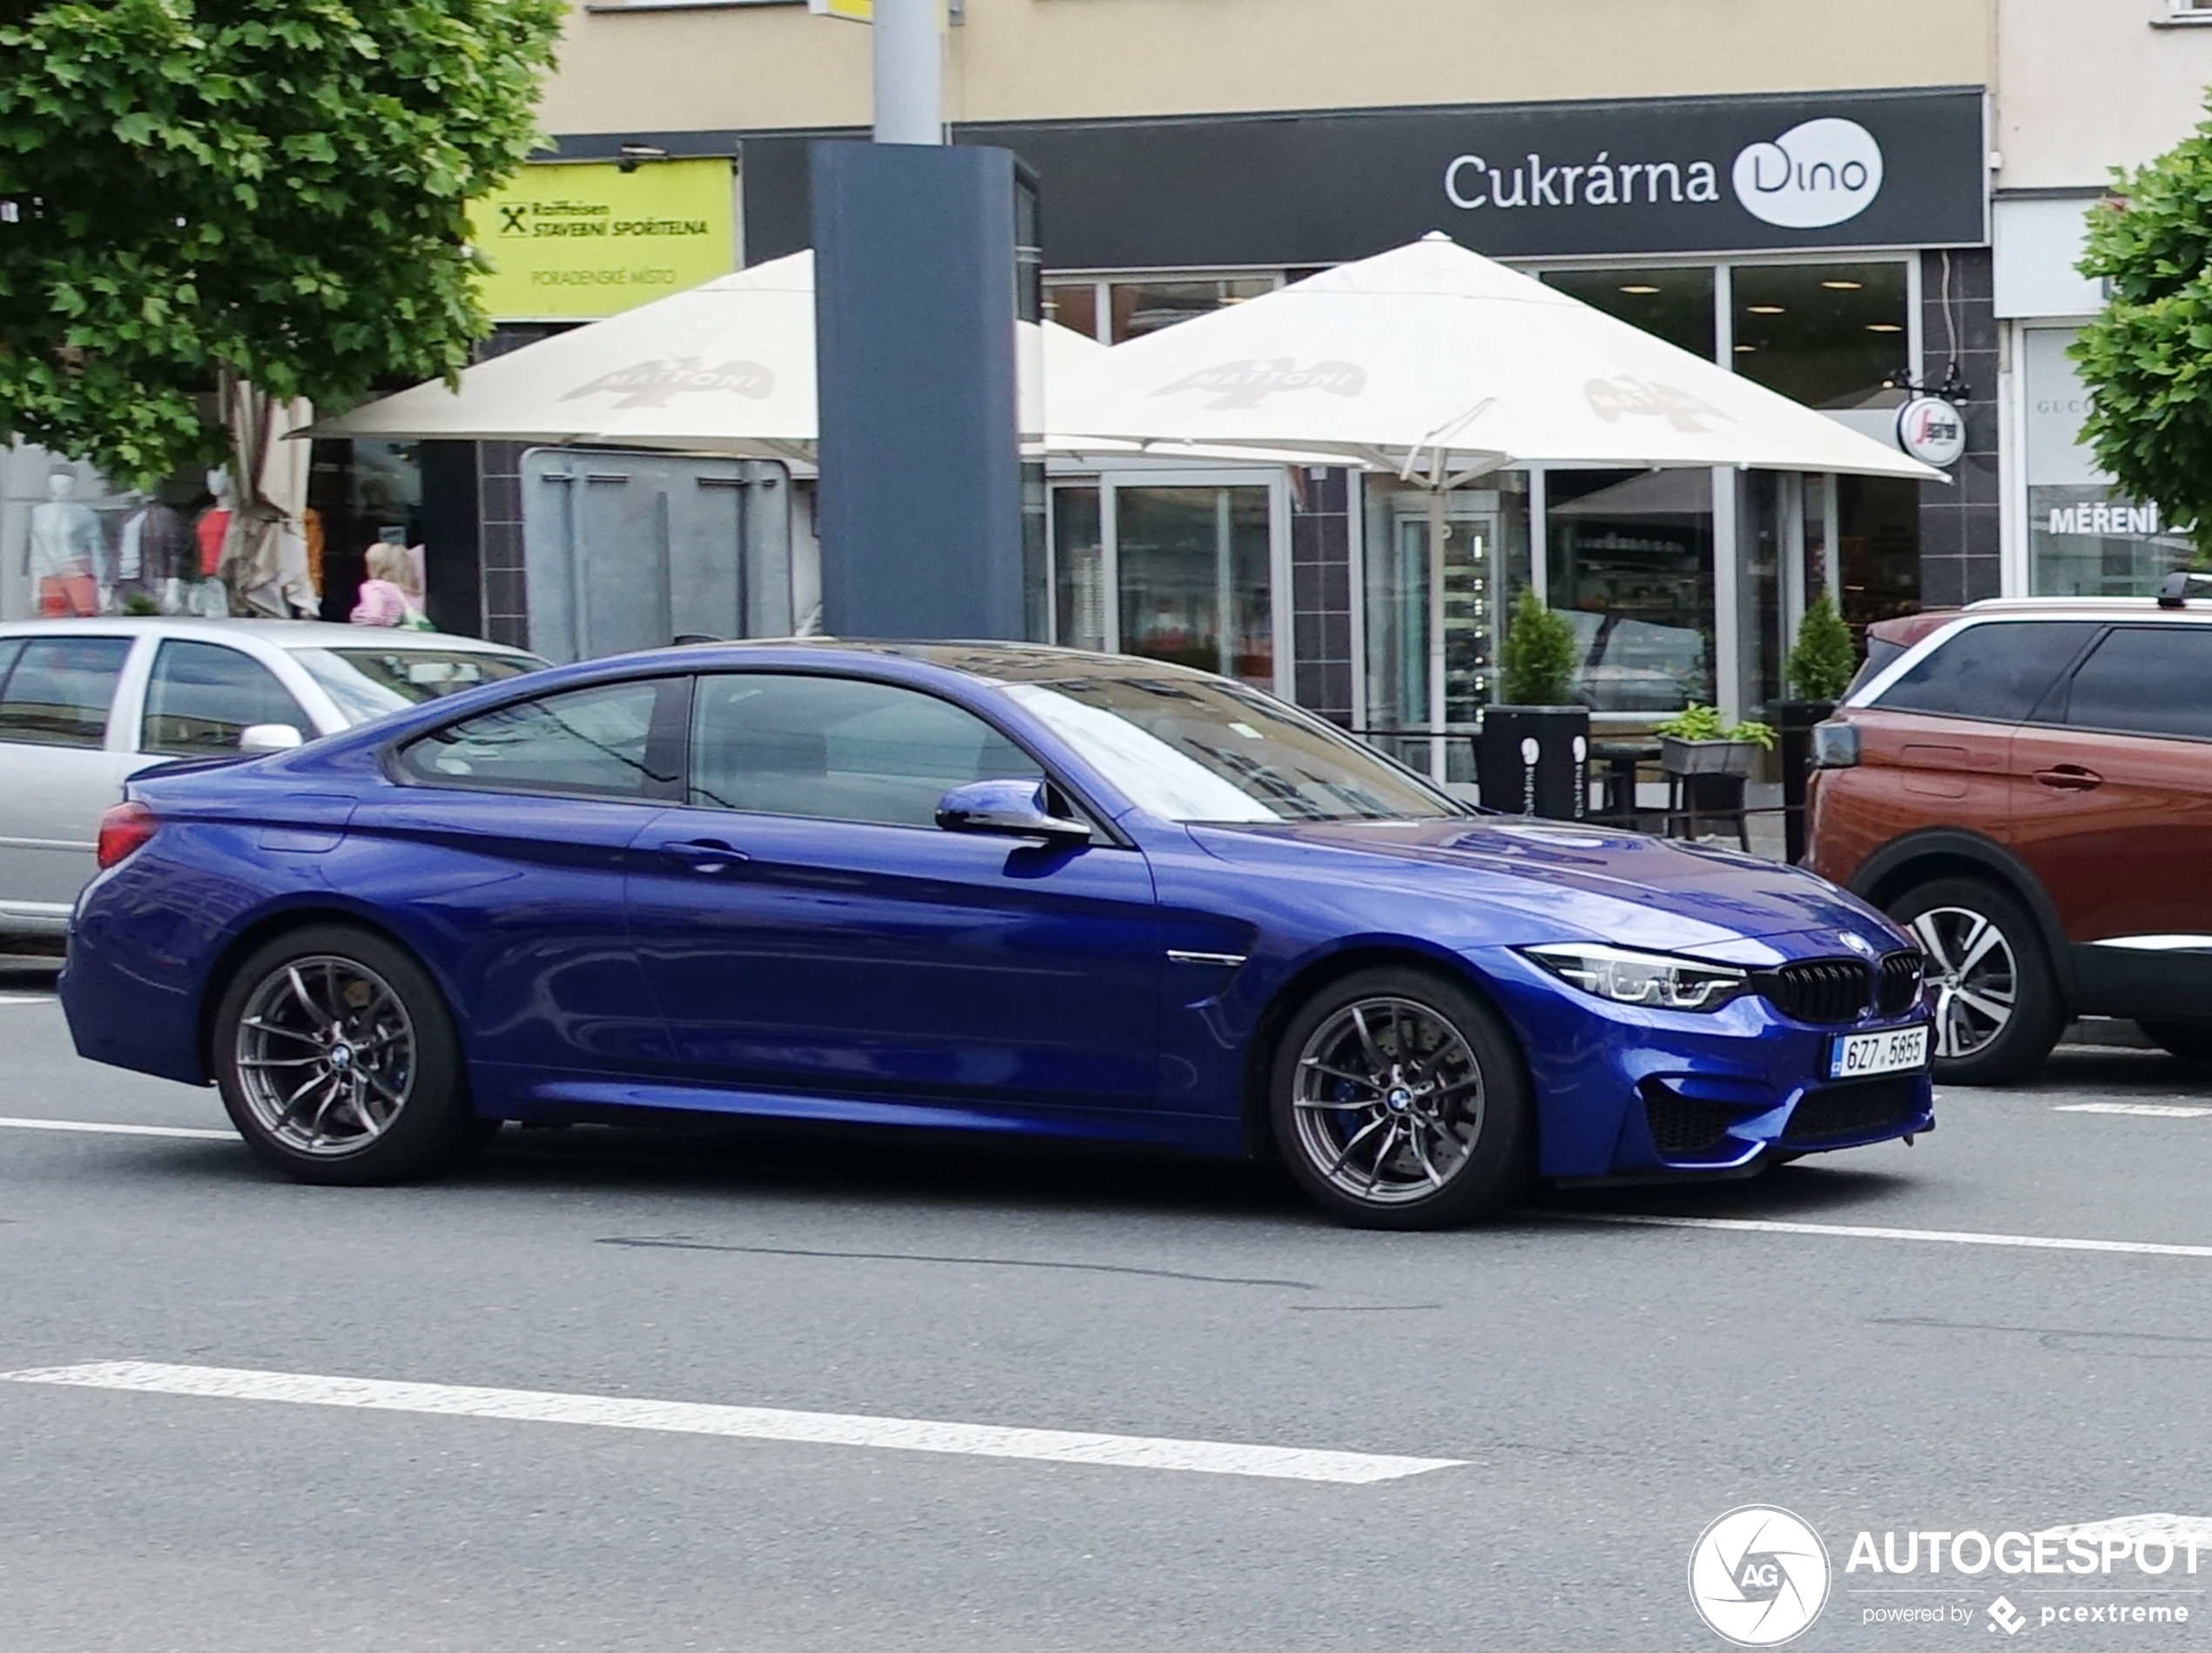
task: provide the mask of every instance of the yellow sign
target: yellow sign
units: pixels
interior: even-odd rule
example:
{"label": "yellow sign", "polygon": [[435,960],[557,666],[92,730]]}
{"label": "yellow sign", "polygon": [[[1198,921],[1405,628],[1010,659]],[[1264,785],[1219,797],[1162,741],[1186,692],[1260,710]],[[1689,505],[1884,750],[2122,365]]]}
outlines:
{"label": "yellow sign", "polygon": [[873,23],[874,0],[808,0],[809,11],[814,15],[825,16],[864,23]]}
{"label": "yellow sign", "polygon": [[482,281],[482,298],[493,318],[502,320],[590,320],[610,315],[732,272],[736,263],[732,162],[719,159],[642,160],[630,172],[613,163],[539,164],[528,166],[509,187],[469,206],[473,242],[492,268]]}

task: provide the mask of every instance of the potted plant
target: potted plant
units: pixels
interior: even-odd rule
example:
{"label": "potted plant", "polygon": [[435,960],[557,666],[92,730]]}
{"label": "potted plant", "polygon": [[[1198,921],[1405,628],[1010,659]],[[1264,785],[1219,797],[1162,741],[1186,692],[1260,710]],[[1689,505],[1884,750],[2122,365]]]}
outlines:
{"label": "potted plant", "polygon": [[1483,805],[1511,813],[1578,820],[1587,813],[1586,767],[1590,723],[1588,708],[1568,699],[1581,661],[1573,627],[1530,589],[1524,588],[1516,601],[1501,653],[1501,701],[1485,710],[1476,753]]}
{"label": "potted plant", "polygon": [[1830,593],[1824,591],[1806,608],[1784,666],[1784,678],[1796,698],[1780,702],[1773,708],[1779,737],[1787,859],[1794,864],[1802,858],[1805,844],[1804,810],[1811,764],[1811,730],[1831,716],[1858,669],[1858,655],[1851,636]]}
{"label": "potted plant", "polygon": [[1688,815],[1688,836],[1696,837],[1701,818],[1712,817],[1735,821],[1740,842],[1749,845],[1743,824],[1745,784],[1758,753],[1773,748],[1776,735],[1768,725],[1752,719],[1725,725],[1716,709],[1708,705],[1694,704],[1654,727],[1661,739],[1662,772],[1680,780],[1676,806]]}

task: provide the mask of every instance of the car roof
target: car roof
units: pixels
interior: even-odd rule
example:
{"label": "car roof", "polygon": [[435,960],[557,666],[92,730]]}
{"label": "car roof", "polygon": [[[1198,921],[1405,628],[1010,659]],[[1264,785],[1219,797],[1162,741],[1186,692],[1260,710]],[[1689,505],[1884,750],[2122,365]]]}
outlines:
{"label": "car roof", "polygon": [[691,643],[625,657],[633,662],[679,657],[693,666],[707,663],[741,664],[763,656],[819,655],[826,660],[842,658],[856,663],[872,658],[910,661],[948,671],[986,683],[1060,682],[1082,678],[1129,680],[1169,678],[1206,683],[1222,682],[1217,675],[1174,663],[1123,654],[1111,654],[1048,644],[1002,640],[879,640],[812,637]]}
{"label": "car roof", "polygon": [[245,638],[289,649],[409,645],[459,651],[518,654],[528,652],[509,645],[459,635],[314,621],[164,616],[136,616],[28,620],[0,623],[0,637],[37,635],[148,635],[215,639]]}
{"label": "car roof", "polygon": [[1930,609],[1877,622],[1868,627],[1868,636],[1889,644],[1907,648],[1948,624],[1967,618],[1986,621],[2069,619],[2109,620],[2118,618],[2162,623],[2212,623],[2212,602],[2200,601],[2183,608],[2162,608],[2154,598],[2141,597],[2038,597],[1983,599],[1962,607]]}

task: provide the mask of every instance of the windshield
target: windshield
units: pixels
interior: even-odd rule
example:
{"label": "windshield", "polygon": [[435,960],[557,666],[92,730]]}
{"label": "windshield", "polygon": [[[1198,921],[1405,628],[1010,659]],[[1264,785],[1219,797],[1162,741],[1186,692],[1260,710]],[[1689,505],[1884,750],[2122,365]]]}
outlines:
{"label": "windshield", "polygon": [[293,657],[335,703],[349,725],[361,723],[433,698],[545,668],[549,663],[529,655],[395,644],[340,649],[308,648],[292,650]]}
{"label": "windshield", "polygon": [[1134,803],[1156,817],[1175,821],[1244,822],[1425,819],[1466,813],[1416,777],[1328,726],[1236,683],[1178,676],[1096,677],[1008,685],[1003,692],[1047,725]]}

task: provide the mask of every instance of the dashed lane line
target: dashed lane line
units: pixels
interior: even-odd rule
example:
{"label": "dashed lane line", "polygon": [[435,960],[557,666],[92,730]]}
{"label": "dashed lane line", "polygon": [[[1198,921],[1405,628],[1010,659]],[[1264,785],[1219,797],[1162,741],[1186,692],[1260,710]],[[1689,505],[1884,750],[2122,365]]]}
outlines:
{"label": "dashed lane line", "polygon": [[240,1140],[233,1130],[23,1117],[0,1117],[0,1128],[91,1134],[146,1137],[181,1139],[236,1142]]}
{"label": "dashed lane line", "polygon": [[2073,1113],[2178,1118],[2212,1117],[2212,1106],[2101,1102],[2082,1103],[2057,1105],[2053,1110]]}
{"label": "dashed lane line", "polygon": [[1308,1481],[1364,1484],[1394,1480],[1462,1465],[1460,1461],[1204,1440],[1067,1432],[921,1420],[125,1361],[0,1373],[0,1381],[662,1432],[1147,1469],[1173,1470]]}
{"label": "dashed lane line", "polygon": [[1561,1221],[1894,1241],[2047,1250],[2212,1258],[2212,1246],[2084,1238],[2076,1238],[1766,1220],[1592,1212],[1545,1212],[1545,1216]]}

